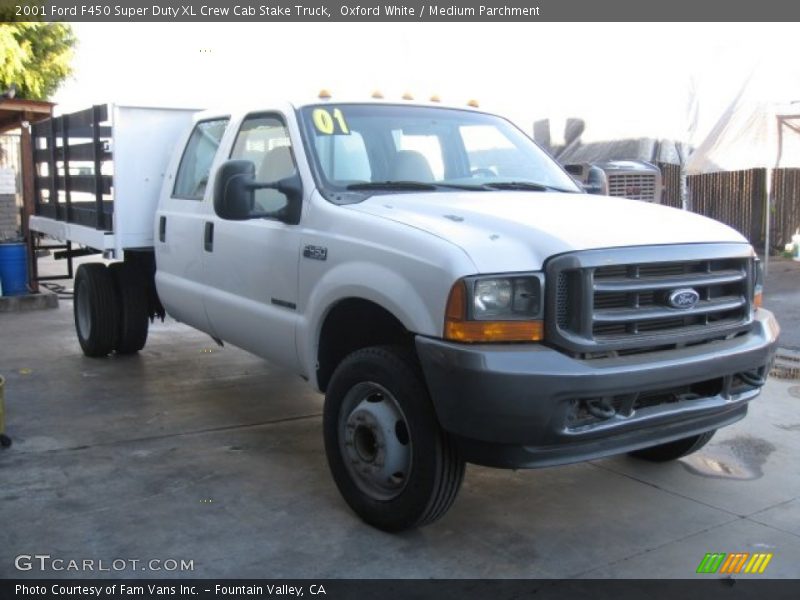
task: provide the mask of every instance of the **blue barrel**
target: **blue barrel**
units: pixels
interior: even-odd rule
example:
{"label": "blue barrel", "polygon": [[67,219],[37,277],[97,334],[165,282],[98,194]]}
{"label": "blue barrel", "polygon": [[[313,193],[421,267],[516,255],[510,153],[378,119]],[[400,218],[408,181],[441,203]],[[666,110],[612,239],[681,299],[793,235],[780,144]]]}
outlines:
{"label": "blue barrel", "polygon": [[20,242],[18,243],[0,243],[0,283],[2,286],[2,295],[7,296],[22,295],[28,293],[27,279],[27,257],[26,244]]}

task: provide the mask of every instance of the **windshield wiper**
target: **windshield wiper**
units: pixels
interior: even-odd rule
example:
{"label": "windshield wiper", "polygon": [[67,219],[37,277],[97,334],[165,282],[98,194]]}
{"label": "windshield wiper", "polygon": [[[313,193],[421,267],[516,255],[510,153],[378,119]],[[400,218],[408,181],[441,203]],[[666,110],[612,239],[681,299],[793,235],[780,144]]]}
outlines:
{"label": "windshield wiper", "polygon": [[380,182],[361,182],[348,185],[346,189],[351,191],[368,190],[399,190],[430,191],[444,189],[450,189],[470,191],[489,191],[488,187],[482,184],[431,183],[412,181],[384,181]]}
{"label": "windshield wiper", "polygon": [[472,184],[438,183],[440,184],[435,184],[437,188],[444,189],[452,189],[470,191],[488,191],[489,188],[482,184]]}
{"label": "windshield wiper", "polygon": [[483,185],[487,188],[499,190],[524,191],[553,191],[571,193],[578,193],[573,190],[566,189],[533,182],[519,181],[508,181],[506,182],[488,182]]}
{"label": "windshield wiper", "polygon": [[412,181],[383,181],[381,182],[363,182],[351,184],[346,187],[347,190],[357,191],[362,190],[401,190],[424,191],[433,191],[437,189],[436,184],[420,182]]}
{"label": "windshield wiper", "polygon": [[351,183],[345,188],[349,191],[394,190],[423,191],[433,191],[443,189],[452,189],[470,191],[506,190],[513,191],[544,191],[575,192],[570,190],[533,182],[519,181],[490,182],[479,184],[470,184],[428,183],[424,182],[399,180],[395,181],[389,180],[385,181]]}

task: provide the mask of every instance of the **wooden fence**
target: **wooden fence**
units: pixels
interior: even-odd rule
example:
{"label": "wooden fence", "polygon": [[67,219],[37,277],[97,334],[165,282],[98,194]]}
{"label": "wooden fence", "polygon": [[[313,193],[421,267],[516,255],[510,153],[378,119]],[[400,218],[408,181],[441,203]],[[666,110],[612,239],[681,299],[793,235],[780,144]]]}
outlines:
{"label": "wooden fence", "polygon": [[744,171],[721,172],[688,176],[689,199],[688,206],[690,210],[725,223],[740,232],[753,244],[763,245],[763,215],[764,203],[765,169],[753,169]]}
{"label": "wooden fence", "polygon": [[681,187],[681,166],[668,163],[658,163],[662,176],[662,184],[664,188],[661,204],[677,208],[682,208]]}
{"label": "wooden fence", "polygon": [[773,173],[772,189],[775,202],[772,221],[771,247],[781,249],[787,244],[791,242],[792,235],[800,228],[800,169],[776,169]]}
{"label": "wooden fence", "polygon": [[[765,186],[766,170],[762,168],[741,171],[723,172],[689,176],[687,182],[689,197],[688,206],[690,210],[725,223],[740,232],[755,246],[763,248],[765,243]],[[772,249],[782,250],[800,225],[800,169],[774,169],[772,178],[773,202],[771,212],[771,222],[770,245]],[[671,195],[666,204],[677,206],[673,199]],[[668,194],[669,187],[665,191],[665,198]]]}

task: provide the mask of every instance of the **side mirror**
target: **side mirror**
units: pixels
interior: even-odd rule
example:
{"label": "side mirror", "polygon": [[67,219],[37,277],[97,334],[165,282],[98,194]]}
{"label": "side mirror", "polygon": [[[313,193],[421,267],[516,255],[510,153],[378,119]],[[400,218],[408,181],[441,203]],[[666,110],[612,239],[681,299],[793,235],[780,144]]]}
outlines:
{"label": "side mirror", "polygon": [[215,213],[221,218],[228,220],[245,220],[250,218],[254,199],[254,191],[251,185],[254,181],[255,175],[255,166],[251,161],[241,160],[228,160],[219,167],[215,180],[213,197]]}
{"label": "side mirror", "polygon": [[[298,174],[273,182],[255,182],[255,166],[253,162],[245,160],[228,160],[219,167],[215,181],[213,199],[215,212],[220,218],[228,220],[246,220],[256,218],[274,218],[292,224],[299,223],[302,205],[302,184]],[[258,189],[273,189],[285,195],[288,202],[285,206],[273,212],[259,212],[254,210],[254,192]]]}
{"label": "side mirror", "polygon": [[608,181],[605,171],[596,165],[593,165],[588,169],[587,180],[583,185],[585,191],[590,194],[607,195],[608,193]]}

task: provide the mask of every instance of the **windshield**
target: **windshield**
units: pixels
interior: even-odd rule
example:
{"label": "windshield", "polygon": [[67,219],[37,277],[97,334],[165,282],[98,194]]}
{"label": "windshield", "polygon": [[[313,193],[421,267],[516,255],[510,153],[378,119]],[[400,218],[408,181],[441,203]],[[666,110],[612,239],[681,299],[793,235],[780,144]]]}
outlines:
{"label": "windshield", "polygon": [[304,107],[299,111],[307,141],[308,152],[323,195],[335,202],[354,202],[374,193],[395,193],[399,191],[505,190],[518,191],[559,191],[575,193],[580,191],[570,176],[530,139],[509,122],[496,116],[464,110],[431,107],[371,104],[331,104]]}

